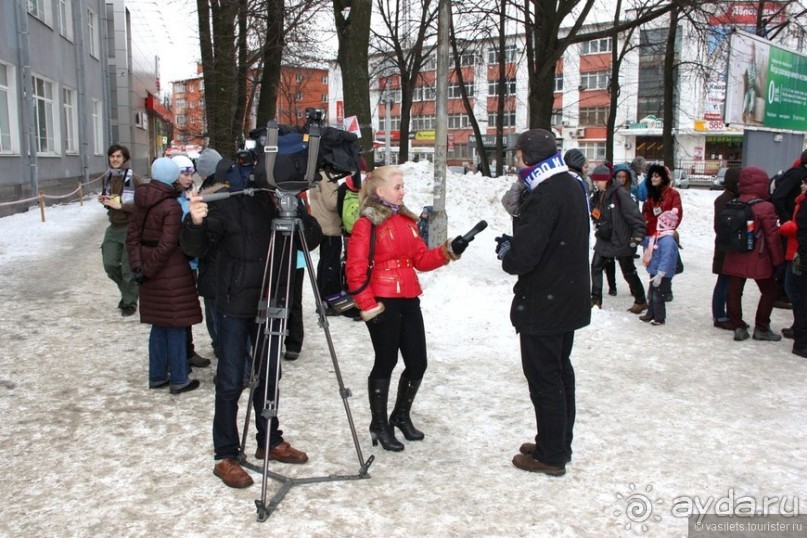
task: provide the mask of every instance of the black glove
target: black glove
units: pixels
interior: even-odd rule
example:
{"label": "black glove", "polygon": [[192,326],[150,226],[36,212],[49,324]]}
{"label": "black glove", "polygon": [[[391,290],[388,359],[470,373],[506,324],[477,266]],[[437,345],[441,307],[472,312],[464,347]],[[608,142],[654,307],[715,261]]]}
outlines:
{"label": "black glove", "polygon": [[147,279],[143,273],[141,268],[133,268],[132,271],[132,281],[136,283],[140,284],[144,283]]}
{"label": "black glove", "polygon": [[506,234],[502,234],[502,236],[496,237],[495,240],[497,243],[496,249],[497,259],[503,259],[509,249],[510,249],[512,240],[512,236]]}
{"label": "black glove", "polygon": [[473,236],[469,240],[465,240],[462,236],[457,236],[451,243],[451,251],[458,256],[462,254],[466,249],[468,245],[473,239]]}

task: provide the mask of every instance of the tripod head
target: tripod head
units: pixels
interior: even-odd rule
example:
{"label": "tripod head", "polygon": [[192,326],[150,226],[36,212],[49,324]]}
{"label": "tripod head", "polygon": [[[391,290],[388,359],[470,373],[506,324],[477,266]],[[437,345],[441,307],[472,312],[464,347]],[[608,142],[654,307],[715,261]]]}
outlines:
{"label": "tripod head", "polygon": [[300,202],[298,195],[301,194],[298,192],[293,192],[276,189],[274,194],[278,202],[279,212],[279,218],[297,218],[297,212]]}

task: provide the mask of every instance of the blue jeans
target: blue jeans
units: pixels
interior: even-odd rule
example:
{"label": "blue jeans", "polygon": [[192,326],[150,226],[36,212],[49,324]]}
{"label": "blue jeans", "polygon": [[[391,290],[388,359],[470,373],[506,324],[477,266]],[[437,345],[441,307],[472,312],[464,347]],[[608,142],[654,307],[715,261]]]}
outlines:
{"label": "blue jeans", "polygon": [[[220,348],[220,355],[217,368],[217,377],[213,431],[215,459],[237,458],[241,452],[238,424],[238,404],[243,388],[244,375],[250,342],[255,342],[257,346],[256,358],[261,364],[260,371],[256,373],[258,384],[253,394],[253,405],[256,427],[256,439],[259,447],[264,447],[266,443],[266,429],[267,419],[262,414],[264,410],[264,391],[272,398],[275,392],[275,372],[278,367],[277,358],[279,340],[278,336],[266,337],[264,326],[256,324],[253,318],[238,318],[219,313],[218,320],[218,337]],[[271,422],[269,447],[273,447],[283,441],[278,419],[274,415]],[[266,364],[271,361],[271,369],[267,385]],[[278,319],[271,322],[279,325]]]}
{"label": "blue jeans", "polygon": [[159,385],[170,379],[171,388],[177,389],[185,386],[189,383],[186,346],[186,328],[165,327],[152,324],[149,340],[149,382],[151,386]]}
{"label": "blue jeans", "polygon": [[727,275],[719,274],[713,290],[712,301],[712,316],[714,321],[724,321],[729,319],[726,309],[727,298],[728,296],[729,278]]}
{"label": "blue jeans", "polygon": [[792,272],[792,261],[786,261],[784,271],[784,290],[790,302],[794,309],[800,303],[801,293],[801,287],[799,281],[799,277]]}

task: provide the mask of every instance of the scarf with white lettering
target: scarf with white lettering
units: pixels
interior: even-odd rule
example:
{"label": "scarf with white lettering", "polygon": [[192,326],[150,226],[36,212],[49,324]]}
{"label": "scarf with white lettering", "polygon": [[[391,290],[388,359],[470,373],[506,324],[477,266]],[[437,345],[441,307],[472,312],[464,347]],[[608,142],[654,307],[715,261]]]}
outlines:
{"label": "scarf with white lettering", "polygon": [[527,186],[528,190],[532,191],[542,182],[550,177],[563,172],[568,172],[569,168],[564,162],[560,155],[556,154],[544,160],[539,162],[531,167],[522,169],[518,174],[521,181]]}

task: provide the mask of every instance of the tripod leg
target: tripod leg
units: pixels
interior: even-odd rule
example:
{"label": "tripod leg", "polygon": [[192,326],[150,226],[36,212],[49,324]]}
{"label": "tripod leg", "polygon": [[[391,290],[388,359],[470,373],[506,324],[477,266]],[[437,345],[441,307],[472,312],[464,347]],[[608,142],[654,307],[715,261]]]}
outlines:
{"label": "tripod leg", "polygon": [[365,476],[372,461],[372,457],[365,463],[348,400],[352,395],[351,390],[345,387],[329,328],[329,323],[325,314],[326,310],[318,289],[314,267],[301,224],[297,229],[298,235],[308,269],[309,278],[314,297],[320,325],[323,329],[337,380],[339,388],[340,396],[342,398],[358,459],[360,467],[360,475]]}

